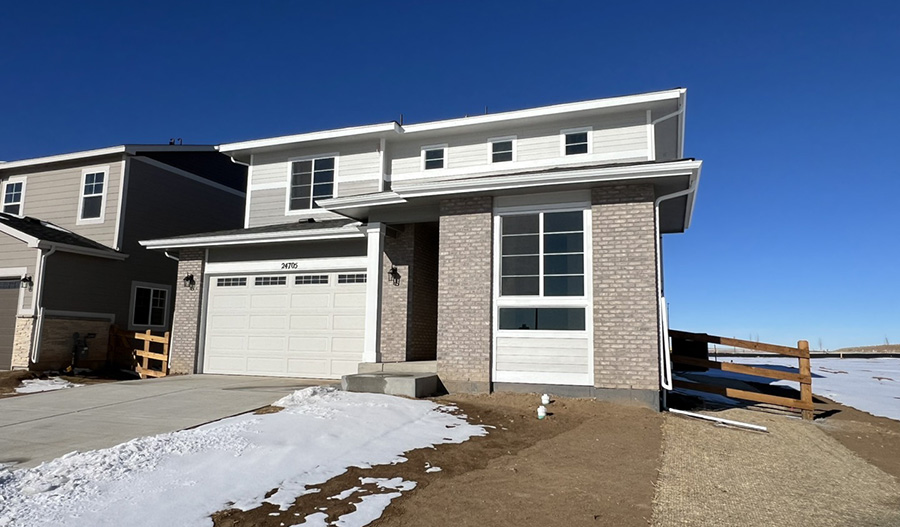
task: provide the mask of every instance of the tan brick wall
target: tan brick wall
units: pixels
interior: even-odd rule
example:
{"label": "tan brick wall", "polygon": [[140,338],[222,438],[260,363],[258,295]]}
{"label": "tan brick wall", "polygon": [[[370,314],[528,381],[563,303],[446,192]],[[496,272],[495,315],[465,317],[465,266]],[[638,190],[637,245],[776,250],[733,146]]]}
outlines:
{"label": "tan brick wall", "polygon": [[435,360],[437,340],[438,257],[438,229],[436,223],[421,223],[415,225],[414,257],[412,273],[410,279],[413,287],[411,296],[412,314],[409,320],[407,343],[407,360]]}
{"label": "tan brick wall", "polygon": [[89,349],[87,356],[79,356],[76,363],[77,368],[98,369],[106,364],[110,324],[109,320],[61,318],[44,317],[41,329],[41,343],[39,361],[31,365],[30,369],[38,371],[55,370],[63,370],[72,364],[74,343],[73,334],[77,332],[82,338],[89,333],[96,333],[95,337],[86,341]]}
{"label": "tan brick wall", "polygon": [[[405,361],[407,357],[408,318],[410,311],[411,272],[413,268],[414,236],[415,225],[399,225],[400,230],[389,228],[384,243],[384,253],[382,269],[382,281],[381,346],[381,362]],[[389,272],[392,266],[396,266],[401,278],[398,285],[393,285]]]}
{"label": "tan brick wall", "polygon": [[654,193],[651,185],[620,185],[592,189],[592,206],[595,386],[601,388],[659,391],[657,302],[654,211],[653,207]]}
{"label": "tan brick wall", "polygon": [[443,200],[440,206],[439,280],[437,353],[438,375],[449,391],[489,391],[490,384],[492,305],[492,199],[488,197],[469,197]]}
{"label": "tan brick wall", "polygon": [[[196,368],[201,301],[203,294],[203,267],[204,251],[200,249],[181,249],[179,256],[178,275],[179,284],[175,292],[175,305],[170,350],[169,373],[174,374],[191,374],[196,372]],[[181,279],[188,274],[193,274],[197,286],[192,290],[180,284]]]}
{"label": "tan brick wall", "polygon": [[11,365],[11,369],[28,369],[30,365],[30,354],[33,336],[34,318],[28,317],[26,318],[17,318],[16,320],[14,340]]}

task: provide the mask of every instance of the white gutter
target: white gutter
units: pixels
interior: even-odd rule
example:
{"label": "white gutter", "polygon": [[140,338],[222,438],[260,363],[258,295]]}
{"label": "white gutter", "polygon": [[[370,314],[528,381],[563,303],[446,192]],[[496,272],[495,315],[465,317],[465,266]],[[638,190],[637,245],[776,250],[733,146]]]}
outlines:
{"label": "white gutter", "polygon": [[659,222],[659,210],[661,202],[695,193],[699,179],[699,167],[697,177],[690,180],[690,184],[687,189],[658,197],[654,202],[655,226],[656,261],[658,308],[658,315],[660,382],[662,387],[666,390],[672,390],[672,368],[668,332],[668,316],[665,298],[663,294],[662,271],[661,236]]}
{"label": "white gutter", "polygon": [[47,253],[42,250],[40,263],[40,267],[36,286],[38,290],[35,294],[35,304],[37,315],[34,332],[34,339],[32,343],[31,357],[31,361],[34,365],[39,361],[40,355],[42,335],[42,327],[44,315],[44,309],[42,305],[42,301],[44,290],[44,286],[46,263],[47,258],[56,252],[57,247],[52,245]]}
{"label": "white gutter", "polygon": [[180,261],[178,257],[176,257],[170,254],[168,250],[166,250],[165,249],[164,254],[166,257],[175,261],[178,262]]}

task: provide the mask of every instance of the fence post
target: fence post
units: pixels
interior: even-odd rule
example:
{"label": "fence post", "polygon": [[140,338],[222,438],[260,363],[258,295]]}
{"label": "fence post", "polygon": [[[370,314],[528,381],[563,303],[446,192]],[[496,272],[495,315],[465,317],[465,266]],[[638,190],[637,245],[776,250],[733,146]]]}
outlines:
{"label": "fence post", "polygon": [[[808,341],[801,339],[798,343],[798,348],[801,353],[799,360],[799,372],[802,378],[800,383],[801,401],[807,403],[811,406],[813,402],[811,383],[811,373],[809,347]],[[802,409],[802,418],[805,420],[812,420],[814,415],[812,410]]]}

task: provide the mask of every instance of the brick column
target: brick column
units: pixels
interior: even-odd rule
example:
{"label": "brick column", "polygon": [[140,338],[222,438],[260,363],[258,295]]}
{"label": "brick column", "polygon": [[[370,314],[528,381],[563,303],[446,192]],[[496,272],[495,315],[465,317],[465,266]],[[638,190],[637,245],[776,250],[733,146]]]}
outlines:
{"label": "brick column", "polygon": [[[413,269],[414,233],[415,225],[400,226],[400,230],[393,230],[384,239],[384,256],[382,266],[381,343],[381,362],[397,362],[407,360],[407,340],[410,312],[409,299]],[[392,266],[396,266],[401,278],[398,285],[393,284],[389,272]]]}
{"label": "brick column", "polygon": [[443,200],[440,205],[439,241],[437,362],[439,377],[449,391],[490,392],[492,306],[492,197],[470,197]]}
{"label": "brick column", "polygon": [[[177,281],[170,348],[169,373],[174,374],[191,374],[197,371],[197,359],[198,343],[201,308],[201,300],[203,296],[203,279],[204,249],[189,248],[180,250],[179,259]],[[181,281],[187,274],[193,274],[196,284],[194,290],[184,287]]]}
{"label": "brick column", "polygon": [[594,365],[596,393],[599,398],[634,400],[656,408],[659,404],[658,308],[657,301],[654,207],[654,191],[652,185],[618,185],[592,189],[593,283],[594,305]]}

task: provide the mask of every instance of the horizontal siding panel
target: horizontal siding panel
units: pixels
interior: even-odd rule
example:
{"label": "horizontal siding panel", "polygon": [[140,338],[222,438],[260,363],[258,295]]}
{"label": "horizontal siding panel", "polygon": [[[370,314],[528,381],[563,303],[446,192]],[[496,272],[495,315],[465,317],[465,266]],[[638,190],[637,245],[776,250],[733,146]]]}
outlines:
{"label": "horizontal siding panel", "polygon": [[582,374],[586,373],[586,366],[560,363],[561,364],[535,363],[501,363],[498,359],[497,367],[497,371],[512,372],[557,373],[561,373]]}
{"label": "horizontal siding panel", "polygon": [[538,372],[555,373],[588,374],[591,367],[589,344],[589,338],[543,338],[521,337],[497,337],[496,370],[500,372]]}
{"label": "horizontal siding panel", "polygon": [[272,189],[270,190],[256,190],[251,192],[249,227],[253,227],[283,223],[287,222],[288,220],[284,213],[285,209],[286,189]]}
{"label": "horizontal siding panel", "polygon": [[348,196],[364,194],[374,193],[379,191],[379,181],[377,180],[365,181],[343,181],[339,182],[337,191],[340,196]]}

